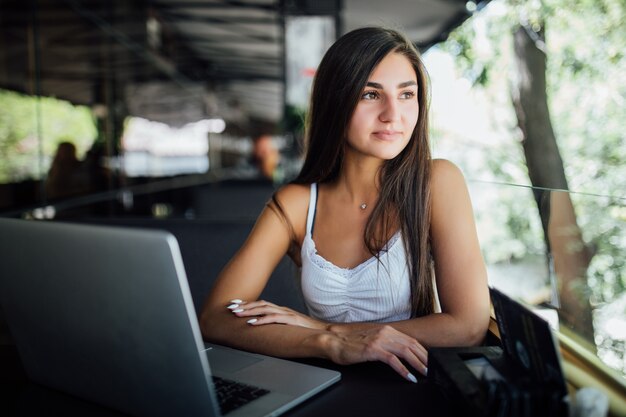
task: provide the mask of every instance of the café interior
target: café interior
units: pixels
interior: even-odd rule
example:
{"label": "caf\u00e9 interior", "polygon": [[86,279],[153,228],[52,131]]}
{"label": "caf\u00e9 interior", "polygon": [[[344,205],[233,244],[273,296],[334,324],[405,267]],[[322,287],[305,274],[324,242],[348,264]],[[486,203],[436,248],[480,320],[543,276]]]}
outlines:
{"label": "caf\u00e9 interior", "polygon": [[[22,109],[19,121],[0,114],[0,217],[167,230],[178,239],[197,311],[215,276],[245,239],[257,217],[274,192],[297,175],[305,146],[304,122],[310,85],[320,58],[337,37],[359,26],[380,25],[401,28],[424,56],[448,39],[453,30],[484,12],[498,0],[394,0],[386,3],[374,0],[131,0],[0,0],[0,95],[0,107],[14,103]],[[530,269],[516,268],[505,262],[488,265],[490,284],[529,306],[553,325],[569,390],[594,387],[606,395],[610,415],[626,415],[625,295],[611,313],[598,310],[588,295],[589,272],[570,269],[582,252],[562,250],[563,245],[581,242],[571,203],[581,199],[603,199],[624,210],[625,197],[583,194],[557,187],[486,181],[467,177],[478,217],[482,199],[495,206],[503,196],[550,206],[546,212],[527,212],[528,217],[545,235],[539,246],[549,242]],[[297,284],[298,269],[287,259],[282,260],[263,296],[304,312]],[[609,337],[598,320],[608,315],[621,317],[621,330]],[[11,335],[0,308],[0,345],[11,346]],[[497,343],[499,332],[495,316],[489,330],[492,342]],[[621,354],[621,359],[605,360],[608,345]],[[613,237],[623,239],[626,233],[624,221]],[[501,218],[490,218],[491,226],[497,228]],[[563,239],[564,229],[572,232]]]}

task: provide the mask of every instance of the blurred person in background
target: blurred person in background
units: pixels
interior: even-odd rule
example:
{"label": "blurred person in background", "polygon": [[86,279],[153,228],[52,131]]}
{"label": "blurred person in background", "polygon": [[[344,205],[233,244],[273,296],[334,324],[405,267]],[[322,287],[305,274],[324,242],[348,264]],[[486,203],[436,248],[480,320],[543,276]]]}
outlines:
{"label": "blurred person in background", "polygon": [[82,169],[81,163],[77,158],[75,145],[67,140],[59,144],[47,175],[45,186],[46,195],[48,199],[59,199],[87,192],[89,189],[89,178]]}
{"label": "blurred person in background", "polygon": [[280,160],[280,154],[273,141],[273,137],[265,133],[254,138],[253,143],[253,160],[263,178],[272,181],[274,180],[274,176]]}

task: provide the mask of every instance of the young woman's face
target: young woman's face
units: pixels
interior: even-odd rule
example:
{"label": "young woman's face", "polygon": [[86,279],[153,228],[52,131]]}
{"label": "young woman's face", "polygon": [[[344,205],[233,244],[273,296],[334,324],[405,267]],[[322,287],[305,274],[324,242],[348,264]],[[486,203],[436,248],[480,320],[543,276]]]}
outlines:
{"label": "young woman's face", "polygon": [[376,66],[370,76],[348,126],[347,145],[347,152],[351,151],[385,160],[393,159],[405,148],[409,141],[417,122],[419,110],[417,76],[410,62],[404,55],[397,53],[390,53]]}

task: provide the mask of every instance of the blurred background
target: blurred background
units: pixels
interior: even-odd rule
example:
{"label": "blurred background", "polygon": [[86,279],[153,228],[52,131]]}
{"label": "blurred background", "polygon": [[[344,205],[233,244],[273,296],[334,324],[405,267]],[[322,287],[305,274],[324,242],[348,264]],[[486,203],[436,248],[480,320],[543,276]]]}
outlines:
{"label": "blurred background", "polygon": [[311,82],[322,55],[338,36],[356,27],[379,24],[404,31],[421,51],[431,79],[431,137],[434,156],[450,159],[462,168],[469,184],[483,252],[492,285],[529,304],[623,379],[626,371],[626,145],[624,138],[626,114],[626,4],[620,0],[500,0],[469,2],[462,0],[320,0],[143,0],[0,0],[0,216],[34,219],[105,222],[138,221],[168,228],[204,224],[251,224],[274,190],[296,176],[302,160],[304,119]]}

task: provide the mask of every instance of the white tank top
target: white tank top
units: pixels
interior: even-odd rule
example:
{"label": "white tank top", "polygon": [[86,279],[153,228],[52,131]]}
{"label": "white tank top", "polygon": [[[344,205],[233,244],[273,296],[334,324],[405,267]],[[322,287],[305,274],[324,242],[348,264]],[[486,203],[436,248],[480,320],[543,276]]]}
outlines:
{"label": "white tank top", "polygon": [[311,193],[307,219],[306,232],[301,251],[302,270],[301,275],[301,282],[304,299],[311,316],[327,322],[392,322],[410,318],[410,288],[409,275],[403,240],[398,230],[379,254],[379,261],[374,256],[353,268],[341,268],[331,263],[318,254],[312,236],[316,210],[317,194],[317,184],[311,184]]}

